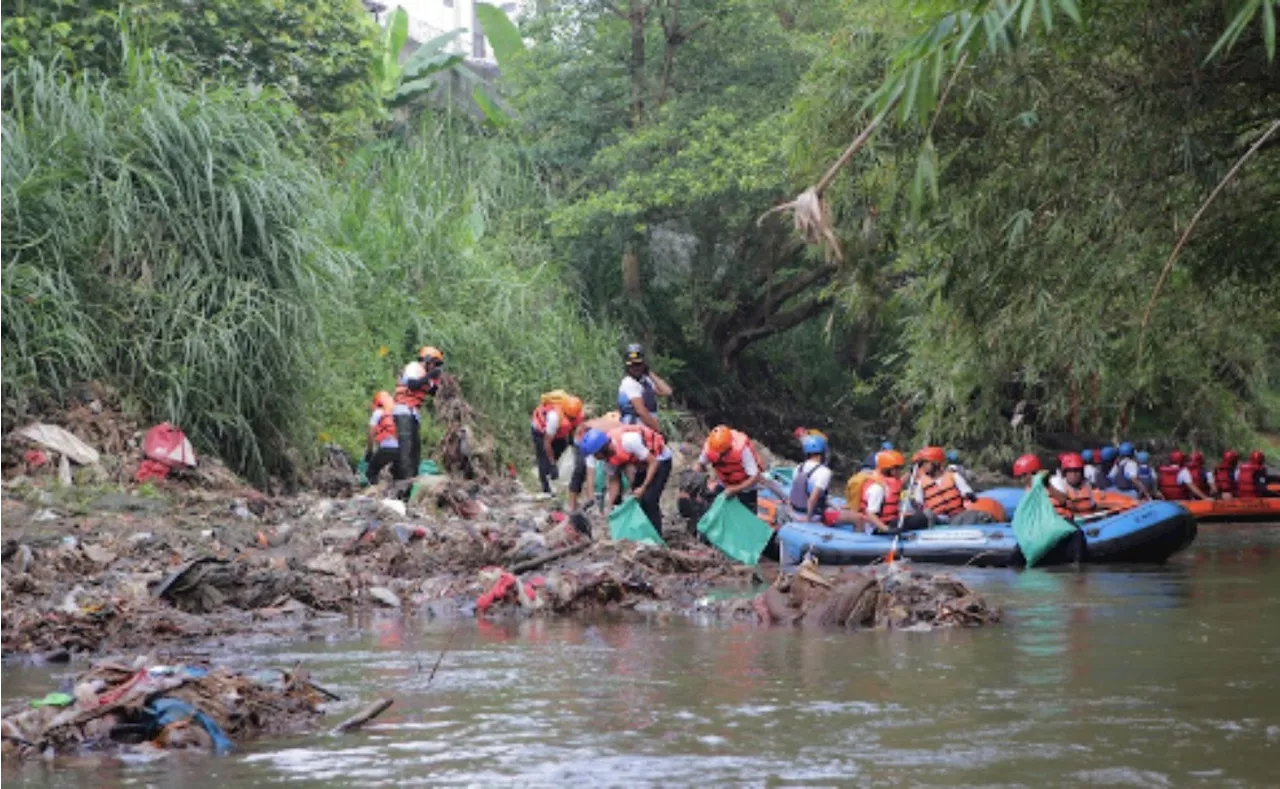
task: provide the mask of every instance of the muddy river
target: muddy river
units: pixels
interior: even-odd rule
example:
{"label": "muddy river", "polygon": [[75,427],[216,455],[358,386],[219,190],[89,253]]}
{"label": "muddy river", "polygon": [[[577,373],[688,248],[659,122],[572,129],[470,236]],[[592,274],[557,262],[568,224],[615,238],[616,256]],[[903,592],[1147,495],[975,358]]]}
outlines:
{"label": "muddy river", "polygon": [[[812,633],[742,624],[640,615],[604,621],[443,622],[377,616],[351,637],[263,649],[226,658],[239,665],[307,663],[316,680],[350,699],[341,712],[380,695],[394,695],[397,704],[361,734],[262,741],[227,757],[173,756],[146,762],[63,761],[5,769],[3,783],[70,787],[292,784],[314,786],[491,784],[608,786],[679,785],[941,785],[1253,786],[1280,784],[1280,527],[1206,526],[1194,547],[1163,568],[1031,571],[973,570],[958,574],[1007,610],[1006,623],[985,629],[926,633]],[[66,670],[4,667],[4,700],[45,694]],[[428,686],[431,664],[448,643],[441,670]]]}

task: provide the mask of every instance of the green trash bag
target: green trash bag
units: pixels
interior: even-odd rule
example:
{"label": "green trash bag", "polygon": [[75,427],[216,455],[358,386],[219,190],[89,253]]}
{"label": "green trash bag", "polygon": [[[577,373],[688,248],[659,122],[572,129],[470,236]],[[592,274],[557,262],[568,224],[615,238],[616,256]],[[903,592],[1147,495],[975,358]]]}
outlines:
{"label": "green trash bag", "polygon": [[428,459],[426,460],[421,460],[418,467],[417,476],[439,475],[440,471],[437,465],[433,460]]}
{"label": "green trash bag", "polygon": [[[602,499],[606,491],[607,477],[607,465],[605,461],[601,460],[595,460],[596,465],[594,478],[595,494]],[[620,474],[621,490],[624,493],[628,491],[630,487],[629,478],[624,474]]]}
{"label": "green trash bag", "polygon": [[773,533],[769,526],[751,513],[749,509],[735,498],[728,498],[721,493],[697,524],[697,530],[713,544],[732,559],[749,566],[755,566]]}
{"label": "green trash bag", "polygon": [[768,477],[785,489],[789,490],[793,483],[796,467],[791,466],[785,467],[774,467],[767,472]]}
{"label": "green trash bag", "polygon": [[666,545],[655,529],[641,507],[638,499],[632,497],[627,499],[609,514],[610,540],[628,540],[660,546]]}
{"label": "green trash bag", "polygon": [[362,459],[356,466],[356,472],[359,482],[366,487],[369,483],[367,476],[367,472],[369,464],[367,460]]}
{"label": "green trash bag", "polygon": [[1074,534],[1076,526],[1060,517],[1054,509],[1053,504],[1045,487],[1046,472],[1040,472],[1034,479],[1031,487],[1019,502],[1012,521],[1012,528],[1028,567],[1033,566],[1064,539]]}

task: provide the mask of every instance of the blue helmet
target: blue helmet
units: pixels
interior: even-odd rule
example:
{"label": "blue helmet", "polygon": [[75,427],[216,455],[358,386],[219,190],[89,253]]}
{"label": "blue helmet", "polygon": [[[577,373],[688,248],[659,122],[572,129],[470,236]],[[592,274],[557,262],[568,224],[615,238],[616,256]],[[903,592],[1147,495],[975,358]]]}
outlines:
{"label": "blue helmet", "polygon": [[1114,461],[1117,455],[1117,451],[1115,447],[1111,446],[1107,446],[1101,449],[1101,458],[1102,462],[1107,462]]}
{"label": "blue helmet", "polygon": [[593,428],[586,431],[578,443],[578,447],[585,455],[594,455],[604,448],[609,440],[607,434],[598,429]]}
{"label": "blue helmet", "polygon": [[1133,457],[1135,450],[1133,444],[1127,441],[1120,444],[1118,451],[1121,457]]}
{"label": "blue helmet", "polygon": [[887,441],[882,442],[880,449],[884,451],[894,450],[894,446],[892,442],[885,440]]}
{"label": "blue helmet", "polygon": [[804,452],[809,455],[820,454],[825,453],[827,446],[827,442],[824,436],[810,433],[804,436],[801,443]]}
{"label": "blue helmet", "polygon": [[876,466],[876,453],[869,454],[862,462],[861,467],[862,470],[874,470]]}
{"label": "blue helmet", "polygon": [[957,450],[953,449],[949,449],[946,453],[946,458],[948,462],[953,463],[958,463],[960,459],[960,454]]}
{"label": "blue helmet", "polygon": [[1093,451],[1090,449],[1083,449],[1080,454],[1085,463],[1092,463],[1094,458],[1093,455]]}
{"label": "blue helmet", "polygon": [[1136,459],[1139,463],[1143,464],[1147,464],[1150,460],[1150,456],[1148,452],[1144,451],[1138,451],[1136,454]]}

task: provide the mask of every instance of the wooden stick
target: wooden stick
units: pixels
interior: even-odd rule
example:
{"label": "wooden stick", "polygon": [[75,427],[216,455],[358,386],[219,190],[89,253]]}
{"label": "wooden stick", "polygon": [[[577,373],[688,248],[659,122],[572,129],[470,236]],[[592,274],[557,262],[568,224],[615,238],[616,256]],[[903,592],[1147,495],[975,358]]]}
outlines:
{"label": "wooden stick", "polygon": [[593,543],[589,541],[585,541],[558,549],[519,563],[511,567],[509,571],[513,574],[518,574],[536,568],[556,559],[582,551]]}
{"label": "wooden stick", "polygon": [[393,704],[393,698],[384,698],[371,703],[356,714],[340,723],[331,732],[335,734],[346,733],[357,729],[381,714]]}

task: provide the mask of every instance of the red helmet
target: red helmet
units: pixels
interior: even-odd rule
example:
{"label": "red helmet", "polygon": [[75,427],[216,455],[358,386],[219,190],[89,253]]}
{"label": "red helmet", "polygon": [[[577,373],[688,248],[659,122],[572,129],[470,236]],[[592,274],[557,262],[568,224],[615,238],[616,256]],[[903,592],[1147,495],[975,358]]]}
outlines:
{"label": "red helmet", "polygon": [[945,451],[941,447],[929,446],[918,451],[913,458],[913,462],[931,462],[939,464],[946,463]]}
{"label": "red helmet", "polygon": [[1233,450],[1228,450],[1223,453],[1222,458],[1224,465],[1235,465],[1240,459],[1239,453]]}
{"label": "red helmet", "polygon": [[1084,462],[1082,456],[1077,453],[1066,453],[1060,457],[1060,466],[1063,471],[1078,470],[1083,471],[1084,467]]}
{"label": "red helmet", "polygon": [[1256,450],[1250,453],[1249,459],[1250,463],[1261,466],[1265,464],[1265,455],[1260,451]]}
{"label": "red helmet", "polygon": [[1170,455],[1170,463],[1177,465],[1183,465],[1186,461],[1186,455],[1180,450],[1174,450]]}
{"label": "red helmet", "polygon": [[1039,458],[1033,454],[1025,454],[1017,459],[1013,465],[1013,476],[1019,477],[1040,471],[1042,467]]}
{"label": "red helmet", "polygon": [[1202,452],[1198,451],[1193,451],[1188,460],[1188,465],[1195,467],[1202,467],[1204,463],[1204,456]]}

